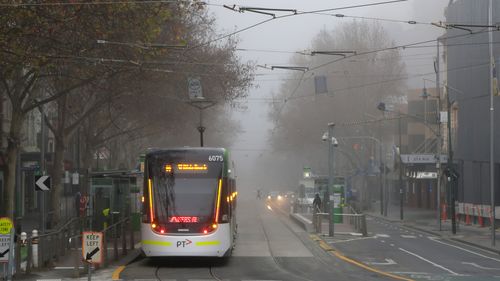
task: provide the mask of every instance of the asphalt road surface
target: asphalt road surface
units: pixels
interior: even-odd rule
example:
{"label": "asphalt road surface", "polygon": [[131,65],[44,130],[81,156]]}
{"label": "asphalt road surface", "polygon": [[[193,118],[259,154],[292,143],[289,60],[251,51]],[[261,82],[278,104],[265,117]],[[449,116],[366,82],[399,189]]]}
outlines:
{"label": "asphalt road surface", "polygon": [[402,227],[396,223],[392,223],[376,218],[368,218],[369,237],[362,237],[351,235],[338,235],[333,239],[327,238],[328,243],[342,252],[346,255],[373,267],[402,276],[416,280],[500,280],[500,255],[456,242],[444,239],[425,233]]}
{"label": "asphalt road surface", "polygon": [[211,280],[288,280],[292,281],[323,280],[387,280],[387,278],[361,268],[341,260],[320,248],[317,243],[311,240],[310,236],[292,222],[281,212],[272,208],[268,208],[264,201],[246,200],[240,200],[238,204],[238,233],[237,244],[232,257],[225,259],[185,258],[165,258],[159,259],[141,258],[128,265],[120,274],[120,280],[159,280],[163,281],[184,280],[194,281]]}

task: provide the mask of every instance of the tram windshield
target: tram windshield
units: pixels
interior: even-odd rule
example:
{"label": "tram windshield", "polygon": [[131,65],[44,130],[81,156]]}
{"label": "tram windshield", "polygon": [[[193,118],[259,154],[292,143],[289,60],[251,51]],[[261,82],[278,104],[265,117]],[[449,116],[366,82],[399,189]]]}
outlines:
{"label": "tram windshield", "polygon": [[214,222],[219,185],[222,171],[222,163],[166,163],[161,165],[161,169],[154,168],[150,172],[150,176],[154,214],[153,214],[155,222],[162,224],[178,223],[185,224]]}

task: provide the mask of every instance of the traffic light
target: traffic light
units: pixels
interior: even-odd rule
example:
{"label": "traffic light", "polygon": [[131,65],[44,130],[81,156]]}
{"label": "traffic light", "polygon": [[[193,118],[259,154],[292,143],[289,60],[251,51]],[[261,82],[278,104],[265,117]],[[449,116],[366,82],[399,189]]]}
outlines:
{"label": "traffic light", "polygon": [[444,175],[447,177],[448,181],[457,181],[460,175],[459,174],[454,168],[446,168],[444,171]]}

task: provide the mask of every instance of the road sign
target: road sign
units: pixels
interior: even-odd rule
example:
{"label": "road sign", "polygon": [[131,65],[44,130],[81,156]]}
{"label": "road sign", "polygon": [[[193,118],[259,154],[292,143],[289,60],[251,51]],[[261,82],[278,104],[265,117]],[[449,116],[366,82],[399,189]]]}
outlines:
{"label": "road sign", "polygon": [[40,191],[49,191],[51,188],[51,180],[50,176],[45,175],[43,176],[35,176],[35,190]]}
{"label": "road sign", "polygon": [[9,258],[10,244],[10,234],[8,235],[0,235],[0,263],[7,263]]}
{"label": "road sign", "polygon": [[[437,155],[433,154],[402,154],[401,157],[401,161],[405,164],[429,164],[436,163],[437,161]],[[441,155],[440,162],[442,163],[446,163],[448,159],[448,155]]]}
{"label": "road sign", "polygon": [[94,264],[98,264],[102,263],[102,259],[103,255],[102,253],[103,249],[103,232],[83,232],[82,237],[83,235],[82,244],[82,256],[84,260],[90,263]]}
{"label": "road sign", "polygon": [[12,220],[11,220],[7,217],[1,217],[0,220],[0,235],[9,235],[11,230],[13,226]]}
{"label": "road sign", "polygon": [[189,98],[192,99],[203,98],[202,89],[201,81],[199,77],[189,77],[188,80],[188,88]]}

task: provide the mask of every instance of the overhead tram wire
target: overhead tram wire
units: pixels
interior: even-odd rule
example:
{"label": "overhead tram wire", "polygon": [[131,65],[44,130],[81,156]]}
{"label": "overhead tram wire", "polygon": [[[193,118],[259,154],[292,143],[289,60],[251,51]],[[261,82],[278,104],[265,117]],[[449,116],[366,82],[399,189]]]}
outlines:
{"label": "overhead tram wire", "polygon": [[[375,50],[365,51],[367,52],[361,52],[345,57],[340,58],[326,62],[317,66],[310,68],[309,71],[313,71],[336,62],[342,61],[348,59],[365,55],[388,51],[393,50],[397,50],[409,48],[414,47],[418,47],[418,45],[434,42],[439,39],[431,39],[429,40],[412,43],[401,45],[390,47],[383,48]],[[496,29],[490,30],[484,30],[465,34],[461,34],[442,38],[441,40],[446,40],[459,38],[464,37],[471,36],[484,33],[495,32],[500,31]]]}
{"label": "overhead tram wire", "polygon": [[367,7],[384,5],[402,2],[406,2],[409,0],[390,0],[392,1],[387,1],[372,3],[356,5],[341,7],[308,11],[297,11],[296,13],[278,16],[273,17],[256,23],[246,27],[224,35],[218,37],[199,44],[191,47],[186,50],[186,52],[191,50],[196,49],[227,38],[256,27],[271,21],[291,17],[317,13],[331,11],[359,8]]}

